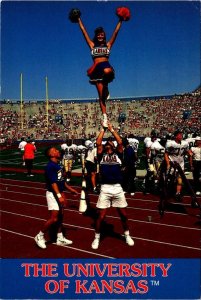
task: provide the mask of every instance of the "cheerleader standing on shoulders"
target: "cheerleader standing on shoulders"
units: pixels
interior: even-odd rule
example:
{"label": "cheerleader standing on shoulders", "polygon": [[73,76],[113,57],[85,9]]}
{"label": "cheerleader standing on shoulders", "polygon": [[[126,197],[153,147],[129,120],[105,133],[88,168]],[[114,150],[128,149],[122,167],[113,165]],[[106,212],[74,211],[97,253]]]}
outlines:
{"label": "cheerleader standing on shoulders", "polygon": [[123,21],[128,21],[130,18],[130,13],[129,9],[125,7],[120,7],[122,8],[117,8],[116,13],[119,18],[119,20],[117,24],[110,40],[106,43],[106,35],[104,30],[101,26],[95,29],[95,34],[93,40],[91,40],[86,30],[80,17],[82,13],[77,9],[73,9],[70,11],[69,18],[73,23],[78,23],[80,28],[87,43],[91,51],[93,61],[93,65],[87,70],[87,74],[90,79],[90,83],[96,86],[98,92],[99,100],[101,111],[103,115],[103,125],[106,129],[107,127],[106,100],[109,98],[108,83],[112,82],[115,76],[114,68],[109,64],[109,57],[111,48],[114,43]]}

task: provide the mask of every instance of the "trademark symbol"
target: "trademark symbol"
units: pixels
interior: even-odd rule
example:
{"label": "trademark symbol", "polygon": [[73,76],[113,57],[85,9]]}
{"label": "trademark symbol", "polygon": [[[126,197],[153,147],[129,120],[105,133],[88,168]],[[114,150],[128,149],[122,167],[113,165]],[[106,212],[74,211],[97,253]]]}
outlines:
{"label": "trademark symbol", "polygon": [[159,279],[158,281],[154,280],[152,280],[150,281],[152,286],[159,286],[160,284]]}

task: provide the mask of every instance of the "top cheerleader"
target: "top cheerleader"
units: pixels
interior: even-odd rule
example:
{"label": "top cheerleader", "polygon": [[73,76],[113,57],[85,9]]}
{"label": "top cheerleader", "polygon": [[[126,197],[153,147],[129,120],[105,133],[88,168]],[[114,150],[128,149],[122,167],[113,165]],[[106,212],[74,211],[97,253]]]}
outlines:
{"label": "top cheerleader", "polygon": [[118,33],[121,27],[123,21],[128,21],[130,18],[130,12],[128,8],[124,7],[119,7],[121,8],[117,8],[116,13],[119,19],[111,38],[107,43],[106,39],[106,35],[104,30],[101,26],[95,29],[95,34],[93,40],[91,40],[85,28],[81,19],[81,13],[79,9],[72,9],[69,14],[69,19],[74,23],[78,23],[80,28],[87,43],[91,51],[93,61],[93,65],[87,70],[87,74],[90,79],[90,83],[95,85],[97,89],[98,93],[100,106],[103,116],[103,127],[108,128],[107,122],[106,105],[106,100],[109,98],[108,83],[112,82],[115,77],[115,73],[113,68],[109,62],[109,57],[111,48],[115,41]]}

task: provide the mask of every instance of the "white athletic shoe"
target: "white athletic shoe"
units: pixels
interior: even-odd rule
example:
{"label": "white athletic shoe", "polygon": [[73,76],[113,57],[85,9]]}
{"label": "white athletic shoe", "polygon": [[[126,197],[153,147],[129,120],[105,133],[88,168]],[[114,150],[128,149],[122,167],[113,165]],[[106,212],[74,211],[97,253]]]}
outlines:
{"label": "white athletic shoe", "polygon": [[95,238],[91,245],[92,249],[96,249],[94,250],[98,249],[100,240],[100,238]]}
{"label": "white athletic shoe", "polygon": [[130,234],[125,234],[126,243],[130,246],[133,246],[134,245],[134,241],[131,237]]}
{"label": "white athletic shoe", "polygon": [[201,192],[199,191],[197,191],[196,194],[197,196],[201,195]]}
{"label": "white athletic shoe", "polygon": [[69,245],[73,243],[73,241],[69,240],[64,237],[57,237],[57,239],[56,244],[60,246],[62,246]]}
{"label": "white athletic shoe", "polygon": [[46,243],[45,245],[46,240],[45,240],[43,235],[37,234],[34,239],[35,239],[36,244],[41,248],[44,249],[46,248]]}

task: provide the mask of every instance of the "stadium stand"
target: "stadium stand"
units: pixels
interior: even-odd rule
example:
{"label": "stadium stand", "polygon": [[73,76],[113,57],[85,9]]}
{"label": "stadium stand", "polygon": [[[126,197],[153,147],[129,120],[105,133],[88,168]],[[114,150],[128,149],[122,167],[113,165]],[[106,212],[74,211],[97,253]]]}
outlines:
{"label": "stadium stand", "polygon": [[[5,140],[11,142],[18,141],[23,137],[31,137],[37,140],[50,140],[72,138],[70,139],[90,138],[94,137],[99,130],[100,124],[101,114],[97,100],[80,101],[49,100],[48,111],[48,125],[47,122],[47,112],[46,101],[24,101],[22,110],[19,101],[5,100],[1,101],[0,116],[0,128],[1,142]],[[150,129],[154,128],[161,132],[171,133],[178,127],[184,130],[187,134],[200,131],[201,99],[201,88],[198,88],[195,92],[180,95],[157,97],[114,99],[109,100],[107,104],[108,110],[108,118],[123,137],[131,133],[139,137],[144,137],[150,133]]]}

